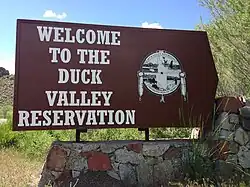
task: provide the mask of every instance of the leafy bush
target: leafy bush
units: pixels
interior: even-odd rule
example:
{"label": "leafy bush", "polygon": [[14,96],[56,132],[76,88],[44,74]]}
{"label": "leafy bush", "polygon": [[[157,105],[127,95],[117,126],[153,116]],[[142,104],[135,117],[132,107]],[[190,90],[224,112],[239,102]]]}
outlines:
{"label": "leafy bush", "polygon": [[8,118],[7,123],[0,125],[0,148],[8,148],[12,147],[17,149],[17,150],[22,152],[28,156],[33,158],[37,158],[39,159],[43,157],[48,150],[51,144],[54,140],[73,140],[74,135],[73,131],[30,131],[16,132],[12,131],[12,114],[8,112],[7,120]]}
{"label": "leafy bush", "polygon": [[223,150],[225,145],[227,141],[221,141],[219,142],[213,141],[215,136],[214,134],[210,134],[210,135],[202,139],[194,140],[190,149],[185,156],[183,160],[183,171],[186,175],[186,180],[204,186],[219,186],[217,187],[224,186],[250,186],[249,180],[250,174],[247,170],[243,171],[240,167],[236,165],[223,160],[223,155],[228,153]]}
{"label": "leafy bush", "polygon": [[184,161],[184,173],[186,173],[187,177],[190,181],[194,181],[200,184],[204,183],[205,180],[206,182],[212,184],[216,184],[217,180],[216,171],[216,161],[212,158],[211,151],[204,142],[197,141],[193,143],[191,148],[188,152]]}
{"label": "leafy bush", "polygon": [[12,106],[8,105],[9,106],[0,106],[0,118],[7,118],[8,114],[9,116],[11,112],[10,111],[12,110]]}
{"label": "leafy bush", "polygon": [[[65,141],[75,141],[75,130],[58,130],[36,131],[26,131],[18,132],[12,131],[12,116],[11,112],[8,112],[7,123],[0,125],[0,148],[8,148],[12,147],[17,149],[17,150],[22,152],[28,156],[35,158],[41,159],[45,155],[49,148],[52,142],[56,140]],[[88,133],[81,133],[81,139],[88,141],[111,140],[125,140],[140,139],[144,139],[144,135],[136,130],[134,129],[104,129],[100,130],[89,130]]]}
{"label": "leafy bush", "polygon": [[151,137],[155,139],[160,138],[172,139],[179,138],[179,139],[184,138],[189,138],[191,134],[192,128],[175,128],[171,127],[173,128],[157,128],[151,129]]}
{"label": "leafy bush", "polygon": [[127,129],[109,129],[93,130],[89,130],[88,133],[82,133],[81,139],[84,140],[93,141],[118,140],[136,140],[140,139],[141,140],[145,139],[144,136],[143,132],[138,132],[138,130],[133,128],[129,128]]}
{"label": "leafy bush", "polygon": [[[0,148],[8,148],[12,147],[22,152],[28,156],[34,158],[40,159],[44,157],[50,146],[52,142],[56,140],[65,141],[75,141],[75,130],[57,130],[35,131],[17,131],[19,132],[12,131],[12,113],[10,109],[10,107],[6,107],[5,111],[5,115],[7,118],[7,123],[0,125]],[[145,138],[144,132],[141,132],[134,128],[128,128],[126,129],[123,128],[119,129],[106,129],[90,130],[86,133],[81,133],[81,141],[94,141],[117,140],[144,140]],[[191,129],[185,128],[160,128],[156,129],[150,129],[150,139],[165,138],[188,138],[191,132]]]}

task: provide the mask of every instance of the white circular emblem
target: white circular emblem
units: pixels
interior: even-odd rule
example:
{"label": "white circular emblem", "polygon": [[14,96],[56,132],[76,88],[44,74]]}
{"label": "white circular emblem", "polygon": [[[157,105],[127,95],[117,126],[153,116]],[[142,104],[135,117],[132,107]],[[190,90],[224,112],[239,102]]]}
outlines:
{"label": "white circular emblem", "polygon": [[173,92],[177,89],[180,84],[180,79],[181,67],[180,63],[174,56],[170,54],[165,51],[155,51],[157,52],[151,54],[147,56],[143,63],[141,68],[141,72],[144,74],[143,81],[146,87],[152,92],[158,95],[165,95],[169,94]]}
{"label": "white circular emblem", "polygon": [[165,102],[164,96],[172,93],[176,91],[180,85],[181,90],[181,94],[186,102],[187,100],[186,74],[182,69],[180,61],[173,55],[169,53],[164,50],[160,50],[155,52],[148,55],[143,62],[141,68],[137,73],[138,79],[138,92],[140,101],[143,94],[143,85],[151,92],[157,95],[162,96],[160,102]]}

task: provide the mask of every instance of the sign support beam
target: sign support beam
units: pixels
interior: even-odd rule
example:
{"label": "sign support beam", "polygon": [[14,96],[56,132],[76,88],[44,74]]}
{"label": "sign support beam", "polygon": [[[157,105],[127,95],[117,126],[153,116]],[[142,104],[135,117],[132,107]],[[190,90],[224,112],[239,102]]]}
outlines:
{"label": "sign support beam", "polygon": [[86,133],[87,131],[87,129],[76,129],[76,142],[80,142],[80,137],[81,133]]}
{"label": "sign support beam", "polygon": [[149,128],[138,128],[138,131],[144,131],[145,133],[145,141],[149,141]]}

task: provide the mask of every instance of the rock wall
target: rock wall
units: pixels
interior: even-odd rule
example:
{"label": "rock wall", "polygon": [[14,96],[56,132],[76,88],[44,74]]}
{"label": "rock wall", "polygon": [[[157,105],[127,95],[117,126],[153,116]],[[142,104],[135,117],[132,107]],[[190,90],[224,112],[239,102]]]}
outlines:
{"label": "rock wall", "polygon": [[243,169],[250,169],[250,107],[247,102],[245,102],[236,98],[230,97],[232,98],[223,98],[223,102],[218,103],[217,108],[216,119],[214,129],[216,139],[225,140],[226,142],[225,148],[227,153],[226,155],[226,162],[235,164]]}
{"label": "rock wall", "polygon": [[77,143],[73,142],[54,142],[47,157],[43,170],[41,179],[38,187],[43,187],[46,185],[51,184],[51,186],[68,186],[72,187],[85,186],[117,186],[115,187],[124,186],[167,186],[168,181],[174,179],[181,179],[183,176],[181,160],[185,158],[185,154],[190,145],[191,142],[187,140],[173,140],[169,141],[152,141],[148,142],[140,141],[120,141],[98,142]]}
{"label": "rock wall", "polygon": [[[117,187],[122,186],[155,186],[159,187],[168,186],[169,181],[183,181],[186,174],[183,169],[184,165],[193,153],[194,149],[195,141],[202,142],[203,141],[186,139],[180,140],[142,141],[116,141],[94,142],[83,142],[79,143],[73,142],[54,142],[51,147],[46,159],[41,176],[39,187],[44,187],[47,185],[55,187],[106,186],[110,187],[113,186]],[[250,106],[245,102],[236,98],[223,98],[216,101],[216,109],[215,122],[213,127],[212,138],[203,144],[200,151],[208,150],[209,154],[203,156],[210,158],[210,153],[214,153],[211,159],[216,158],[215,165],[215,176],[220,175],[233,180],[233,177],[242,176],[242,173],[237,173],[235,167],[245,170],[250,169]],[[192,133],[194,137],[199,135],[198,129],[194,129]],[[201,162],[197,163],[193,163],[193,170]],[[203,167],[200,172],[205,171]],[[233,163],[233,168],[229,163]]]}

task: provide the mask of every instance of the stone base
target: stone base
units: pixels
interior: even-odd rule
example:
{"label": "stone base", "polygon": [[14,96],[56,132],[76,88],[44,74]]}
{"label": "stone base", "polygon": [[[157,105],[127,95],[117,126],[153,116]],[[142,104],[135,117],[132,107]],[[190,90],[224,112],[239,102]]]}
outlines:
{"label": "stone base", "polygon": [[84,142],[80,143],[70,142],[54,142],[51,147],[44,166],[39,184],[39,187],[50,185],[54,187],[64,187],[97,186],[117,186],[115,187],[124,186],[168,186],[168,182],[171,180],[183,180],[183,175],[181,162],[191,143],[191,140],[165,140],[163,141],[152,141],[148,142],[142,141],[116,141],[94,142]]}
{"label": "stone base", "polygon": [[[217,131],[215,134],[214,138],[217,139],[221,140],[225,140],[229,142],[227,163],[228,162],[238,165],[236,166],[240,168],[243,169],[250,169],[250,131],[247,129],[243,127],[245,123],[245,127],[250,125],[250,120],[246,120],[243,118],[245,117],[238,114],[227,112],[223,112],[218,115],[218,116],[215,123],[215,128]],[[249,114],[245,114],[246,116],[250,116],[250,112],[250,110],[246,110]],[[243,108],[239,108],[240,111]]]}

